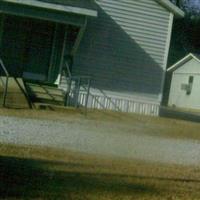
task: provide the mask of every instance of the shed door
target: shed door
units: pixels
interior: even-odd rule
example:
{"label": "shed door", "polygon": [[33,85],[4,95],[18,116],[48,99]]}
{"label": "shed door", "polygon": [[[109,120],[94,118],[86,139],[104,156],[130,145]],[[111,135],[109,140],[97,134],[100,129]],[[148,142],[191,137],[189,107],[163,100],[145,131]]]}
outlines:
{"label": "shed door", "polygon": [[54,24],[42,21],[30,20],[28,23],[29,30],[27,32],[26,51],[23,77],[28,79],[45,81],[47,79],[50,61],[52,45],[52,41],[54,29]]}

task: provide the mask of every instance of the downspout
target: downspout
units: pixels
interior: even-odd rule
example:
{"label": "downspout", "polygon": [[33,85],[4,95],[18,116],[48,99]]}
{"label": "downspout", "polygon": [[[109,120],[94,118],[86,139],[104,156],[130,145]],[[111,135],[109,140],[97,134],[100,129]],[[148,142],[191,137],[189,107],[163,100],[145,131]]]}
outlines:
{"label": "downspout", "polygon": [[166,43],[165,49],[165,53],[163,65],[164,65],[162,79],[161,85],[161,89],[159,97],[159,100],[162,105],[163,101],[163,95],[165,83],[166,75],[167,72],[166,71],[168,59],[170,45],[171,41],[172,31],[173,24],[174,14],[170,13],[170,16],[168,26],[168,33]]}

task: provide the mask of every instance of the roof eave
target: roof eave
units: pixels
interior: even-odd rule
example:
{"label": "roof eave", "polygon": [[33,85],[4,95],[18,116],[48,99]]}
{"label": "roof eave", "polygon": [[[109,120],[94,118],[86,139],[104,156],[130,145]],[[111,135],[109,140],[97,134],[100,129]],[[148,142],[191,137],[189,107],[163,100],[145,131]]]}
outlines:
{"label": "roof eave", "polygon": [[20,4],[22,5],[31,6],[35,7],[48,9],[53,10],[65,12],[76,14],[79,14],[88,16],[97,17],[98,14],[96,10],[94,10],[83,8],[68,6],[55,4],[44,2],[39,1],[35,0],[2,0],[2,1],[10,3]]}
{"label": "roof eave", "polygon": [[176,70],[180,66],[184,63],[187,62],[193,58],[199,62],[200,62],[200,59],[196,57],[193,53],[190,53],[176,63],[167,69],[167,72],[172,72]]}
{"label": "roof eave", "polygon": [[185,15],[184,11],[183,11],[175,5],[168,0],[155,0],[168,10],[174,14],[176,18],[183,18]]}

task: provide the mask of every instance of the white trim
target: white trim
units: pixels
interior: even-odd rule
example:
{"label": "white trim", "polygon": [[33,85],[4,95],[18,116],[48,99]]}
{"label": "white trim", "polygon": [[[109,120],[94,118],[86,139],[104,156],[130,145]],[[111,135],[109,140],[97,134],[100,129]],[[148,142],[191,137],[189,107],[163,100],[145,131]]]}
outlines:
{"label": "white trim", "polygon": [[170,72],[176,70],[178,68],[184,63],[192,59],[193,57],[196,61],[200,62],[200,59],[195,56],[194,54],[190,53],[189,54],[179,61],[173,65],[169,68],[168,67],[167,72]]}
{"label": "white trim", "polygon": [[62,5],[57,4],[53,3],[42,2],[37,0],[0,0],[2,1],[12,3],[21,4],[29,6],[33,6],[35,7],[49,9],[59,11],[67,12],[77,14],[86,15],[90,16],[97,17],[97,11],[95,10],[83,8],[70,6]]}
{"label": "white trim", "polygon": [[172,13],[170,13],[168,28],[167,40],[166,41],[165,52],[163,64],[164,66],[164,74],[162,80],[161,86],[162,90],[161,88],[161,93],[159,97],[159,100],[162,101],[163,95],[164,87],[166,72],[167,65],[168,59],[169,51],[171,40],[172,30],[173,24],[174,14]]}
{"label": "white trim", "polygon": [[199,77],[200,73],[200,72],[174,72],[174,75],[190,75],[188,76],[192,75],[190,76],[194,75],[198,75]]}
{"label": "white trim", "polygon": [[102,91],[96,88],[90,88],[90,92],[92,95],[103,96],[107,96],[109,97],[122,99],[131,100],[133,99],[142,103],[146,103],[147,102],[151,104],[153,104],[160,105],[160,101],[157,100],[157,98],[151,97],[146,97],[145,94],[131,93],[114,92],[109,90],[104,90]]}
{"label": "white trim", "polygon": [[198,58],[193,54],[192,53],[193,58],[199,62],[200,62],[200,59]]}
{"label": "white trim", "polygon": [[155,0],[168,10],[172,12],[172,14],[173,12],[175,16],[181,18],[185,16],[185,13],[179,8],[172,3],[168,0]]}
{"label": "white trim", "polygon": [[[144,103],[148,103],[153,104],[160,105],[160,101],[158,101],[157,95],[155,96],[149,96],[147,97],[145,93],[129,93],[123,92],[125,93],[120,92],[116,92],[108,90],[100,90],[96,88],[91,87],[90,90],[90,94],[96,96],[105,96],[115,98],[122,99],[131,100],[135,99],[133,100]],[[63,90],[65,90],[67,87],[67,83],[65,82],[64,84],[62,81],[60,85],[59,83],[59,88]],[[81,91],[83,91],[85,90],[82,86],[81,89]]]}

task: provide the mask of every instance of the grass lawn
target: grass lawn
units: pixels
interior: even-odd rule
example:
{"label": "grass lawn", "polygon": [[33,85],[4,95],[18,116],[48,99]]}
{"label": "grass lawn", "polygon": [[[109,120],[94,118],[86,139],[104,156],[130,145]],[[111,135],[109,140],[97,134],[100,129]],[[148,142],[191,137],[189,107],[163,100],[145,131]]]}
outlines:
{"label": "grass lawn", "polygon": [[177,200],[181,199],[189,200],[200,199],[200,168],[184,167],[172,165],[164,165],[157,163],[150,163],[134,160],[117,160],[109,158],[96,157],[90,155],[38,147],[19,146],[0,144],[0,199],[57,199],[80,200],[132,200],[136,199],[147,200],[158,200],[162,199],[171,200]]}
{"label": "grass lawn", "polygon": [[[200,167],[186,167],[174,165],[167,165],[156,163],[149,163],[136,160],[118,160],[110,158],[100,157],[60,150],[29,146],[17,146],[0,143],[0,199],[41,199],[94,200],[193,200],[200,200]],[[39,119],[64,120],[90,120],[92,124],[99,123],[109,123],[123,131],[132,132],[137,131],[142,134],[155,135],[159,135],[159,137],[182,138],[200,140],[200,124],[191,122],[132,114],[124,114],[115,112],[93,111],[89,111],[86,117],[78,110],[53,107],[49,107],[45,110],[29,110],[25,99],[15,82],[11,79],[9,85],[7,103],[8,107],[17,109],[0,109],[0,115]],[[0,88],[0,94],[2,94],[2,88]]]}
{"label": "grass lawn", "polygon": [[[89,200],[181,200],[196,200],[200,199],[200,167],[185,167],[173,165],[167,165],[156,163],[149,163],[136,160],[117,160],[109,158],[97,157],[89,155],[46,148],[25,146],[19,146],[0,144],[0,199],[46,199]],[[147,117],[142,115],[115,113],[116,112],[93,111],[89,111],[86,117],[78,111],[73,109],[62,109],[54,107],[43,110],[36,110],[22,109],[19,105],[19,109],[0,109],[0,115],[30,118],[68,121],[79,120],[90,120],[92,124],[98,123],[110,123],[121,130],[125,130],[128,132],[134,132],[136,126],[139,133],[151,135],[159,135],[160,137],[181,138],[200,140],[200,124],[177,120],[154,117]]]}

